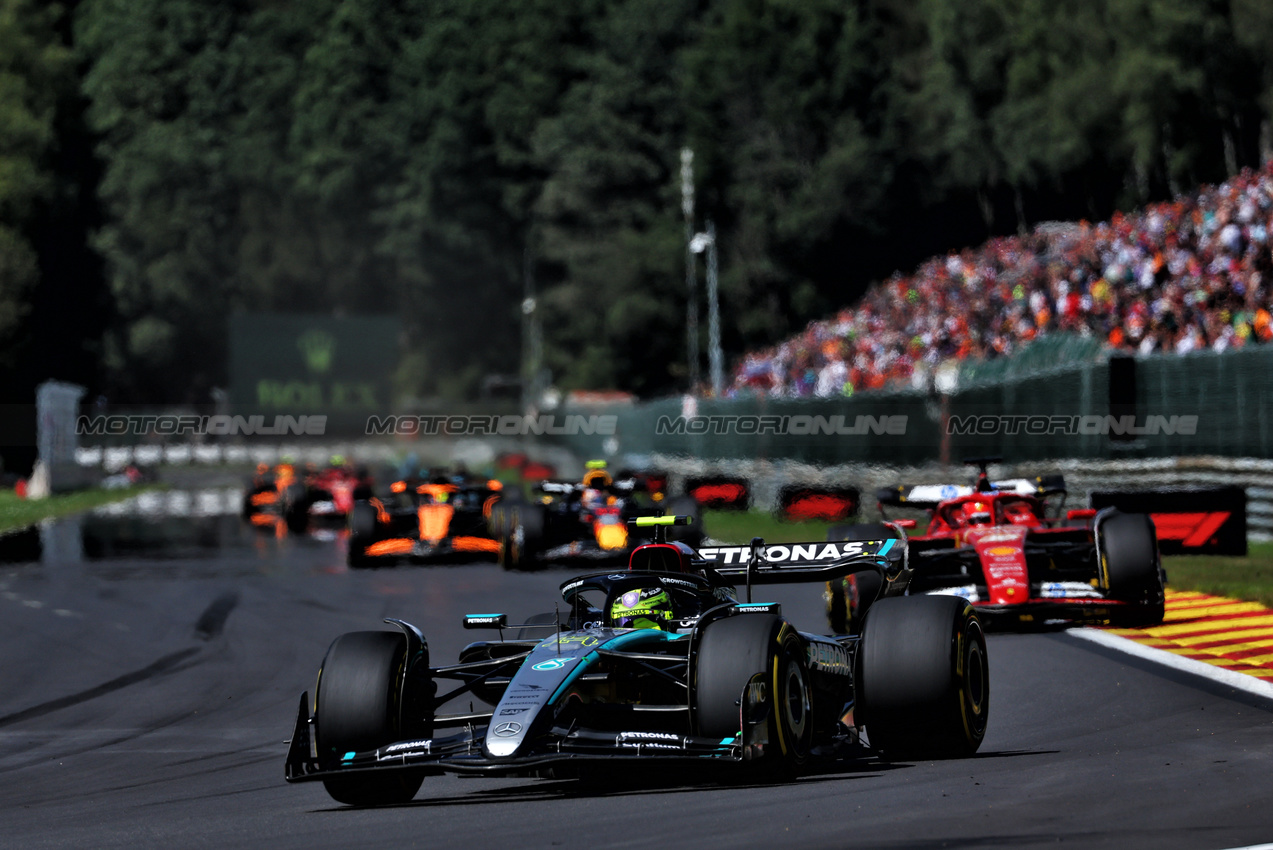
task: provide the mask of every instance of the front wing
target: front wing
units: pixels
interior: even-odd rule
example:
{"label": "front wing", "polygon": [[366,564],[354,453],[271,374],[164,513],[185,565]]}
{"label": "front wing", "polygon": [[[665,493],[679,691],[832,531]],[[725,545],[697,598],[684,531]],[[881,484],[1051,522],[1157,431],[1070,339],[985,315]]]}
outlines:
{"label": "front wing", "polygon": [[732,738],[718,739],[666,732],[633,730],[615,732],[553,726],[529,752],[517,757],[496,759],[485,756],[481,748],[490,726],[475,722],[450,736],[400,741],[371,751],[344,753],[338,765],[320,766],[311,732],[313,721],[309,714],[307,693],[302,695],[284,772],[288,782],[316,781],[356,773],[401,769],[423,770],[427,774],[455,773],[522,774],[549,767],[588,762],[647,763],[672,760],[727,764],[743,762],[747,749],[743,741],[751,738],[766,718],[749,719],[746,730]]}

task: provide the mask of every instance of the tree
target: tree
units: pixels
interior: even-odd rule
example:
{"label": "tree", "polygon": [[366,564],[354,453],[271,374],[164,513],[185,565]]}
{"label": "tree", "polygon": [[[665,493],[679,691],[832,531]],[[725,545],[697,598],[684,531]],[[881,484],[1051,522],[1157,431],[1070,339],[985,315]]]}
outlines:
{"label": "tree", "polygon": [[64,109],[74,87],[72,53],[63,45],[56,28],[62,13],[58,6],[44,6],[30,0],[0,0],[0,368],[13,371],[30,339],[25,326],[41,275],[39,258],[31,237],[36,224],[61,188],[53,165],[59,141],[56,134],[59,109]]}
{"label": "tree", "polygon": [[891,164],[880,139],[880,115],[872,99],[878,65],[870,46],[874,30],[857,4],[784,0],[724,0],[712,5],[685,56],[685,105],[691,139],[704,180],[704,205],[721,226],[723,285],[728,321],[750,342],[770,341],[851,294],[845,282],[854,259],[842,248],[853,232],[870,233],[878,222],[891,181]]}

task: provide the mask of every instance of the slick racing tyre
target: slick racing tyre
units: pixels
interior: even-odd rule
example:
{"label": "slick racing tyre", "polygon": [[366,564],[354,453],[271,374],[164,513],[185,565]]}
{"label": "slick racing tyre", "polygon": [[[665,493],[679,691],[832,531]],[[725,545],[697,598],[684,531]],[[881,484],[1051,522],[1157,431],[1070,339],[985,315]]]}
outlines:
{"label": "slick racing tyre", "polygon": [[[401,632],[365,631],[343,634],[330,646],[320,671],[316,697],[315,732],[320,763],[325,770],[335,767],[344,753],[372,750],[413,734],[432,735],[428,728],[403,729],[400,720],[404,712],[402,686],[406,654],[406,638]],[[424,772],[418,768],[334,776],[322,781],[332,799],[349,805],[362,806],[404,803],[412,799],[422,783]]]}
{"label": "slick racing tyre", "polygon": [[864,726],[871,746],[886,759],[924,759],[962,757],[974,754],[984,738],[989,708],[989,677],[985,638],[980,624],[966,600],[948,595],[883,598],[874,604],[865,620],[857,660],[857,724]]}
{"label": "slick racing tyre", "polygon": [[1111,624],[1123,627],[1141,627],[1161,624],[1165,613],[1165,598],[1154,527],[1148,515],[1114,512],[1099,521],[1097,531],[1100,556],[1099,579],[1112,599],[1127,603],[1116,611]]}
{"label": "slick racing tyre", "polygon": [[[862,621],[870,605],[880,594],[883,584],[883,576],[872,570],[827,582],[826,594],[828,626],[835,634],[854,634],[860,632]],[[897,536],[894,531],[881,523],[833,525],[827,531],[827,542],[889,539]]]}
{"label": "slick racing tyre", "polygon": [[540,549],[544,524],[544,514],[542,506],[525,503],[518,505],[513,512],[508,533],[502,537],[499,555],[499,562],[503,569],[513,571],[528,571],[536,569],[539,564],[538,553]]}
{"label": "slick racing tyre", "polygon": [[754,674],[763,674],[764,691],[768,704],[768,739],[763,766],[778,773],[790,773],[801,767],[809,757],[813,733],[811,690],[805,650],[795,630],[775,616],[768,614],[739,614],[710,622],[701,634],[695,667],[694,686],[698,735],[731,740],[742,729],[742,714],[748,698],[745,692]]}
{"label": "slick racing tyre", "polygon": [[511,532],[513,516],[518,507],[527,503],[520,490],[509,484],[501,493],[500,497],[492,506],[487,521],[488,532],[493,539],[501,540]]}
{"label": "slick racing tyre", "polygon": [[702,543],[705,536],[702,523],[701,509],[695,500],[689,497],[684,496],[667,500],[662,506],[666,516],[689,516],[693,518],[691,524],[684,526],[667,526],[667,540],[672,541],[679,541],[697,549]]}
{"label": "slick racing tyre", "polygon": [[305,486],[300,484],[293,484],[287,487],[283,495],[283,518],[289,531],[294,534],[302,534],[307,530],[309,519],[309,503]]}
{"label": "slick racing tyre", "polygon": [[349,519],[349,533],[347,563],[352,568],[363,568],[371,565],[374,560],[366,555],[366,549],[378,539],[378,521],[376,508],[367,501],[358,501],[353,504]]}

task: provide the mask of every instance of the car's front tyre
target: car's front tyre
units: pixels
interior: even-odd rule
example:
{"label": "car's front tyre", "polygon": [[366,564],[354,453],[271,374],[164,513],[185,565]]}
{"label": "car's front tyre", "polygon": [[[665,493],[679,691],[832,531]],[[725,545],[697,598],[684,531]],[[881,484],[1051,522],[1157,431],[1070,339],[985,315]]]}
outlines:
{"label": "car's front tyre", "polygon": [[[344,634],[335,640],[329,649],[320,670],[316,696],[315,733],[320,764],[326,769],[337,767],[345,754],[372,750],[401,739],[405,735],[430,732],[427,728],[403,729],[404,714],[409,714],[411,706],[404,712],[403,675],[406,664],[407,639],[399,632],[363,631]],[[335,776],[323,780],[324,787],[332,798],[341,803],[358,806],[398,804],[410,801],[418,791],[424,776],[423,770],[404,769]]]}

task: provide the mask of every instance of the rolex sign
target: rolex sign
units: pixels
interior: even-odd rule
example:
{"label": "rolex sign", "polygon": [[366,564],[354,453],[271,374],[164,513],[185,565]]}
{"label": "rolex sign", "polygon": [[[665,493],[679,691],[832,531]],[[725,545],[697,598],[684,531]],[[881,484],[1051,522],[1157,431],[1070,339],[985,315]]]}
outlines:
{"label": "rolex sign", "polygon": [[360,433],[368,415],[385,414],[391,409],[391,378],[399,362],[399,321],[391,317],[335,317],[292,314],[238,314],[230,319],[230,398],[236,415],[264,415],[269,422],[276,415],[328,416],[328,432],[345,431]]}

